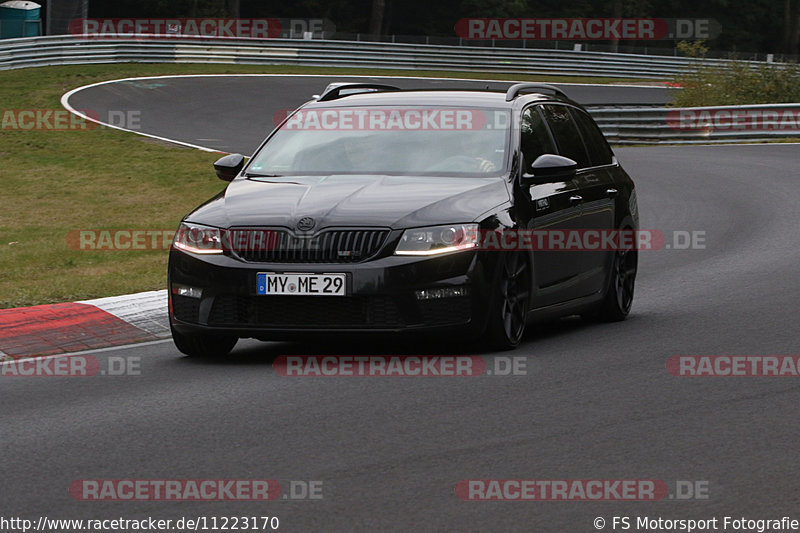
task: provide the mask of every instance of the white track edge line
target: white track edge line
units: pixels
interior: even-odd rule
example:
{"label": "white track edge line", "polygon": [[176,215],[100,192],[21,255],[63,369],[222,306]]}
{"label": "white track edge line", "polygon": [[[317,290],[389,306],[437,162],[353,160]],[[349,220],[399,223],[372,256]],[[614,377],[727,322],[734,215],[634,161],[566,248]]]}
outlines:
{"label": "white track edge line", "polygon": [[128,132],[169,143],[176,144],[191,148],[213,153],[227,153],[222,151],[215,149],[155,135],[108,124],[96,119],[92,118],[81,112],[73,108],[69,103],[69,98],[78,91],[106,83],[106,81],[77,88],[67,92],[61,98],[61,103],[64,108],[70,112],[88,121],[107,127],[122,131]]}

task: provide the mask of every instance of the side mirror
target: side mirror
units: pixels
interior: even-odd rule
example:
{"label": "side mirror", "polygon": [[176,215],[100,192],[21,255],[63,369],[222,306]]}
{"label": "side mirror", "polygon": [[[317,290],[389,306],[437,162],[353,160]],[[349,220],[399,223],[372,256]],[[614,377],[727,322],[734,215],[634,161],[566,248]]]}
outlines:
{"label": "side mirror", "polygon": [[232,181],[240,172],[244,165],[245,157],[240,154],[231,154],[221,158],[214,163],[214,169],[219,179],[228,182]]}
{"label": "side mirror", "polygon": [[533,163],[530,168],[525,170],[522,177],[524,182],[534,184],[568,180],[575,176],[578,164],[573,160],[565,157],[552,154],[545,154],[538,157]]}

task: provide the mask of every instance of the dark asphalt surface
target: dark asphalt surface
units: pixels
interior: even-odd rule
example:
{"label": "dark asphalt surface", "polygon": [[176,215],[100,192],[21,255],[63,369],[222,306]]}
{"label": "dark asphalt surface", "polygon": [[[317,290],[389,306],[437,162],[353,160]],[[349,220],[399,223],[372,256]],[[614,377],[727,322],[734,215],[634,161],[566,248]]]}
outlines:
{"label": "dark asphalt surface", "polygon": [[[506,89],[513,82],[464,81],[460,80],[309,76],[284,77],[276,76],[180,77],[130,80],[96,86],[75,93],[68,101],[74,109],[95,111],[101,121],[125,127],[122,117],[131,117],[135,122],[128,128],[171,139],[179,139],[185,142],[226,152],[239,152],[249,155],[275,126],[275,113],[295,109],[334,81],[372,82],[394,84],[404,89],[421,88],[477,88]],[[562,85],[562,89],[572,98],[586,105],[624,103],[659,104],[668,102],[670,90],[662,87],[643,87],[580,85]]]}
{"label": "dark asphalt surface", "polygon": [[[673,355],[783,355],[798,354],[800,174],[797,145],[627,148],[615,152],[637,182],[643,229],[705,231],[706,249],[642,252],[634,308],[627,322],[595,326],[569,319],[530,331],[521,347],[511,354],[480,354],[489,361],[508,355],[527,357],[528,376],[464,378],[287,378],[276,375],[271,362],[283,354],[475,354],[474,348],[444,338],[440,343],[343,341],[314,344],[241,342],[227,360],[215,362],[184,359],[169,342],[122,348],[97,354],[101,360],[120,356],[141,358],[141,375],[83,378],[0,378],[3,406],[0,412],[0,515],[32,518],[165,518],[242,515],[279,516],[282,531],[523,531],[577,533],[594,531],[594,518],[618,516],[683,519],[731,516],[758,519],[800,516],[797,457],[800,382],[791,378],[677,378],[666,373],[665,362]],[[258,478],[323,481],[323,499],[310,501],[238,502],[78,502],[66,490],[75,479]],[[558,479],[662,479],[673,489],[678,480],[708,481],[708,500],[629,502],[463,502],[453,494],[458,480],[475,478]]]}

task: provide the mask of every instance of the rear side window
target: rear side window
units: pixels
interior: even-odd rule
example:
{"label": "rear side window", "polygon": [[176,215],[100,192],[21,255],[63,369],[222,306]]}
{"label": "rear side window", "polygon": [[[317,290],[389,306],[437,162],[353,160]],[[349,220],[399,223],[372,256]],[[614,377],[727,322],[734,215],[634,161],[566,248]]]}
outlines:
{"label": "rear side window", "polygon": [[523,154],[526,165],[530,165],[540,156],[544,154],[555,154],[557,152],[549,132],[540,112],[535,105],[523,110],[521,121],[521,150]]}
{"label": "rear side window", "polygon": [[543,109],[545,117],[555,140],[558,148],[559,155],[570,158],[577,162],[579,168],[585,168],[591,166],[587,152],[577,126],[571,115],[567,106],[561,105],[544,105]]}
{"label": "rear side window", "polygon": [[579,128],[585,142],[589,155],[591,166],[599,166],[612,164],[613,158],[613,153],[604,137],[602,133],[589,115],[579,109],[571,108],[570,110]]}

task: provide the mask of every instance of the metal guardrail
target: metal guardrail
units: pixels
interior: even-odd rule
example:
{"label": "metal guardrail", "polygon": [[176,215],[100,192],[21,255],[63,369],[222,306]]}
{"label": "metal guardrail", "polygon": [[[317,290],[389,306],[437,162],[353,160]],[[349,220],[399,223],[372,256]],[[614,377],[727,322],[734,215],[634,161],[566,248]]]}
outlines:
{"label": "metal guardrail", "polygon": [[[692,66],[695,60],[688,58],[614,53],[535,49],[471,47],[391,43],[285,39],[241,39],[233,38],[155,37],[143,35],[137,38],[121,37],[83,38],[79,36],[53,36],[0,41],[0,70],[53,65],[130,62],[196,62],[203,63],[326,66],[416,70],[443,70],[493,73],[569,75],[637,79],[661,79],[670,77]],[[730,60],[706,59],[704,64],[725,64]]]}
{"label": "metal guardrail", "polygon": [[688,108],[611,106],[591,106],[587,108],[611,144],[702,144],[759,141],[774,139],[800,138],[800,103],[739,106],[721,106]]}

